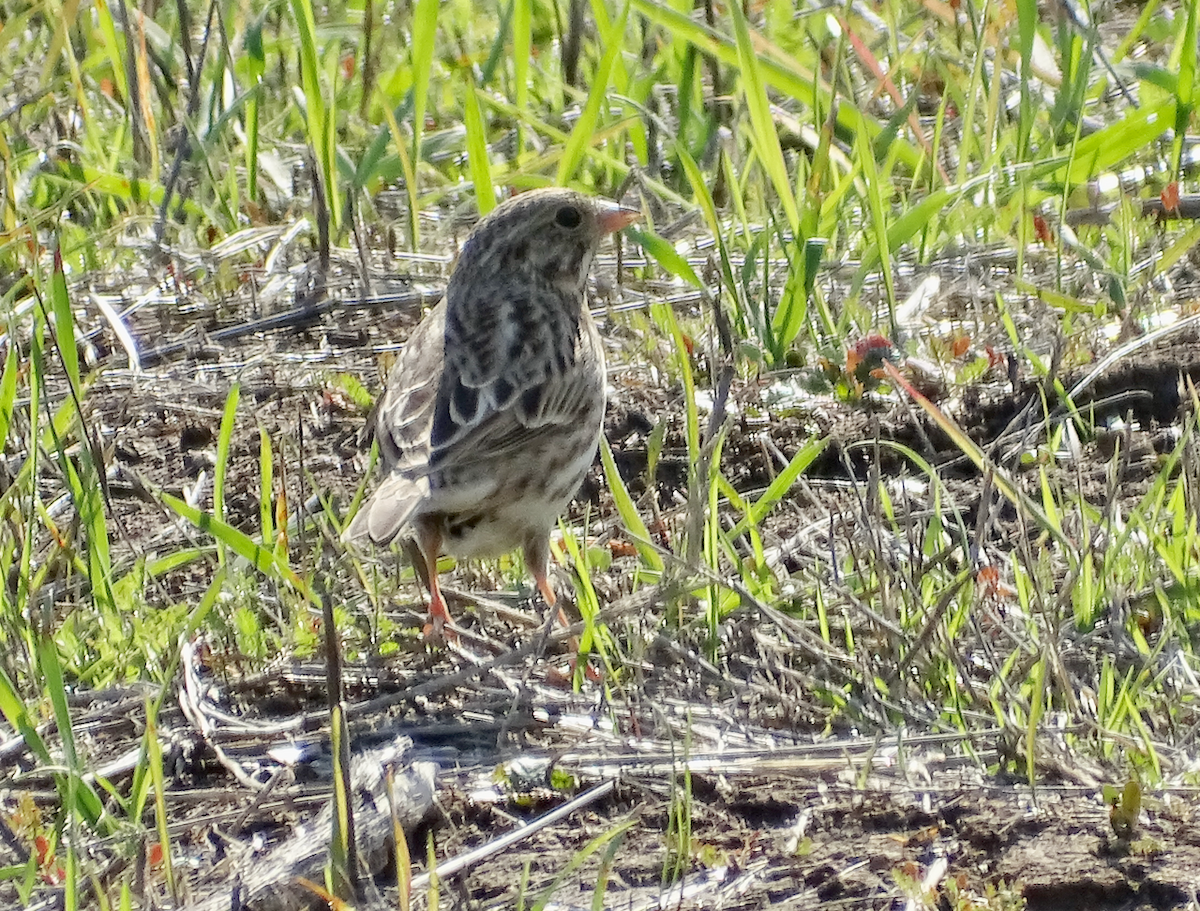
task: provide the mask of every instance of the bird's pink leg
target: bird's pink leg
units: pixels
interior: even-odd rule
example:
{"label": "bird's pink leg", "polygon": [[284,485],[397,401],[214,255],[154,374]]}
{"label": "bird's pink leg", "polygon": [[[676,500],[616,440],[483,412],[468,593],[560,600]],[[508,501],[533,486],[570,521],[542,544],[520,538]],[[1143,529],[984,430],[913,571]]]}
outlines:
{"label": "bird's pink leg", "polygon": [[[538,589],[549,607],[555,607],[557,599],[553,588],[548,579],[546,566],[531,568]],[[558,620],[560,625],[565,628],[571,625],[564,610],[560,607],[558,611]]]}
{"label": "bird's pink leg", "polygon": [[[540,538],[532,535],[526,542],[524,546],[527,567],[534,579],[537,587],[541,593],[547,605],[552,608],[556,606],[557,598],[548,578],[548,572],[550,549],[548,538]],[[558,608],[558,619],[561,626],[565,628],[571,625],[563,609]]]}
{"label": "bird's pink leg", "polygon": [[[548,569],[550,548],[548,539],[531,539],[525,545],[526,564],[534,578],[536,584],[548,606],[554,609],[557,601],[556,595],[548,579]],[[569,683],[574,676],[577,667],[580,644],[578,637],[571,637],[567,643],[572,653],[565,673],[558,672],[562,682]],[[570,621],[563,609],[559,607],[557,613],[558,624],[565,629],[570,627]],[[603,678],[585,663],[583,672],[589,680],[598,681]]]}
{"label": "bird's pink leg", "polygon": [[547,577],[547,571],[543,568],[534,568],[533,573],[537,587],[542,594],[547,604],[552,607],[556,604],[556,595]]}
{"label": "bird's pink leg", "polygon": [[452,621],[445,601],[440,591],[436,567],[436,557],[429,561],[429,569],[431,576],[429,611],[430,618],[423,630],[423,634],[426,639],[437,640],[448,640],[452,641],[458,637],[452,630],[446,630],[446,624]]}
{"label": "bird's pink leg", "polygon": [[437,562],[441,546],[441,534],[427,523],[419,523],[417,534],[418,544],[424,559],[430,592],[429,611],[430,618],[423,630],[424,639],[436,641],[456,641],[457,635],[451,630],[447,630],[446,625],[452,621],[439,585]]}

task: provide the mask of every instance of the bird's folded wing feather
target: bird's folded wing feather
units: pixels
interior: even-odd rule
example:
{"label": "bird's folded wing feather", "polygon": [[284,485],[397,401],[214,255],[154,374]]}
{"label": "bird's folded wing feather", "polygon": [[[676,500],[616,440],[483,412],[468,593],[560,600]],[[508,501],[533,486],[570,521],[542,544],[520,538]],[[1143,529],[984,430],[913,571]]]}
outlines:
{"label": "bird's folded wing feather", "polygon": [[[574,325],[569,332],[547,332],[545,307],[541,311],[518,292],[508,295],[494,291],[485,310],[470,309],[468,318],[448,316],[446,302],[439,303],[411,337],[393,371],[375,417],[375,430],[387,474],[345,535],[350,539],[367,533],[377,542],[393,539],[422,505],[433,501],[438,511],[456,511],[490,495],[496,483],[487,472],[473,476],[473,483],[457,490],[431,485],[431,475],[452,476],[467,468],[532,450],[540,440],[560,435],[564,427],[578,426],[591,399],[586,388],[594,380],[574,368],[583,355],[578,345],[595,345],[597,341]],[[562,316],[562,306],[548,308],[550,320]],[[603,371],[600,351],[586,352],[599,360]]]}
{"label": "bird's folded wing feather", "polygon": [[461,458],[474,460],[476,444],[492,438],[503,439],[557,420],[545,391],[548,384],[570,374],[576,364],[580,325],[577,301],[574,314],[561,298],[561,291],[543,286],[514,284],[491,289],[485,300],[473,301],[479,306],[451,308],[445,324],[446,361],[430,427],[431,462],[436,468]]}
{"label": "bird's folded wing feather", "polygon": [[387,386],[375,414],[375,433],[386,470],[423,473],[430,460],[430,431],[439,394],[444,342],[445,304],[444,299],[429,314],[409,338],[389,376]]}
{"label": "bird's folded wing feather", "polygon": [[410,336],[388,379],[387,387],[372,413],[371,420],[383,463],[384,477],[377,489],[359,511],[343,535],[347,541],[367,536],[378,543],[390,541],[399,533],[429,494],[430,433],[440,374],[445,318],[445,301],[437,305]]}
{"label": "bird's folded wing feather", "polygon": [[565,377],[556,377],[529,389],[509,408],[486,415],[472,425],[468,434],[462,437],[463,445],[433,450],[434,464],[441,469],[459,469],[542,450],[541,441],[558,439],[564,432],[578,427],[587,417],[591,399],[582,376],[571,374]]}

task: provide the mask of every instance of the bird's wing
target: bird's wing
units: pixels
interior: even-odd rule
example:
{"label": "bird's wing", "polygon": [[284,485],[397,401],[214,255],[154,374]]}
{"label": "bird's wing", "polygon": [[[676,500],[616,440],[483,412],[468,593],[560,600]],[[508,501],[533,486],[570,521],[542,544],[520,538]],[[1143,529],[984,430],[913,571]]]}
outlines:
{"label": "bird's wing", "polygon": [[461,441],[475,438],[494,421],[516,420],[512,432],[552,420],[544,388],[554,378],[567,375],[577,362],[580,331],[580,306],[565,306],[559,290],[539,284],[502,283],[495,287],[462,289],[479,295],[478,299],[458,301],[447,312],[445,326],[445,362],[430,429],[431,465],[439,468],[443,461],[465,455]]}
{"label": "bird's wing", "polygon": [[387,543],[397,535],[429,495],[430,432],[441,370],[446,307],[444,300],[435,306],[413,332],[392,369],[385,391],[377,402],[369,420],[379,446],[385,474],[380,485],[358,512],[343,536],[347,541],[367,536],[377,543]]}
{"label": "bird's wing", "polygon": [[[594,395],[594,384],[603,382],[603,354],[593,326],[549,327],[545,321],[568,317],[561,307],[537,308],[520,289],[507,294],[492,289],[484,307],[466,309],[471,319],[455,318],[444,300],[435,307],[410,338],[393,370],[374,417],[375,431],[387,475],[344,534],[348,540],[367,535],[377,542],[391,541],[424,505],[433,502],[437,511],[458,511],[491,497],[499,483],[497,473],[459,471],[536,448],[538,442],[580,424]],[[430,484],[433,475],[471,478],[455,487]],[[600,371],[600,379],[575,367],[585,363]]]}
{"label": "bird's wing", "polygon": [[594,408],[595,382],[575,371],[564,377],[555,377],[537,386],[528,388],[513,407],[492,414],[472,427],[468,436],[462,437],[462,444],[437,452],[437,467],[445,469],[458,469],[495,460],[516,456],[523,452],[537,452],[542,450],[541,442],[580,427]]}
{"label": "bird's wing", "polygon": [[[483,338],[452,346],[460,357],[448,360],[436,401],[431,429],[431,465],[438,469],[455,469],[526,451],[537,451],[536,442],[578,425],[594,408],[597,386],[603,387],[604,361],[601,341],[585,309],[577,308],[574,317],[561,305],[540,307],[515,295],[502,298],[488,313],[495,314],[490,345]],[[452,322],[447,324],[447,350],[451,350],[451,336],[457,326]],[[478,320],[469,329],[471,335],[477,335]]]}
{"label": "bird's wing", "polygon": [[373,416],[375,436],[379,443],[385,469],[420,473],[428,464],[430,456],[430,428],[433,422],[443,364],[446,304],[445,299],[436,305],[412,333],[389,375],[386,388],[378,403]]}

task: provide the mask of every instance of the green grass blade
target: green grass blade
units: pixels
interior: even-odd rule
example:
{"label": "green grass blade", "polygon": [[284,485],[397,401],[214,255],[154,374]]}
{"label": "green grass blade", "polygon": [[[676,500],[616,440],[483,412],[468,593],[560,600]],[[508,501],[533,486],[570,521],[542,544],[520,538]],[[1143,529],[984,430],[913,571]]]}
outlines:
{"label": "green grass blade", "polygon": [[468,165],[475,191],[478,211],[481,216],[488,214],[496,205],[495,190],[492,181],[486,130],[479,105],[473,78],[469,71],[464,71],[464,125],[466,130],[467,142]]}
{"label": "green grass blade", "polygon": [[257,201],[258,156],[261,86],[266,64],[262,35],[265,12],[249,23],[243,45],[248,62],[247,77],[250,86],[246,102],[245,121],[246,139],[245,154],[247,197],[252,203]]}
{"label": "green grass blade", "polygon": [[685,257],[680,254],[670,242],[655,234],[634,227],[625,228],[624,233],[656,261],[667,271],[697,288],[704,288],[704,284]]}
{"label": "green grass blade", "polygon": [[63,438],[56,435],[55,445],[59,453],[60,465],[66,478],[77,510],[87,532],[87,549],[88,571],[93,597],[104,617],[116,617],[112,588],[111,561],[102,484],[103,467],[91,447],[92,442],[84,416],[78,410],[78,403],[82,402],[84,383],[81,376],[72,309],[60,252],[56,251],[50,289],[50,296],[54,320],[55,344],[71,387],[71,397],[63,404],[74,412],[83,454],[77,471],[74,461],[67,456]]}
{"label": "green grass blade", "polygon": [[260,536],[265,546],[273,541],[275,535],[273,506],[275,502],[273,476],[273,447],[267,430],[261,426],[259,430],[260,448],[259,458],[260,476]]}
{"label": "green grass blade", "polygon": [[1120,42],[1110,56],[1111,61],[1115,64],[1126,59],[1132,48],[1144,40],[1147,27],[1155,18],[1162,0],[1148,0],[1142,4],[1137,20],[1132,27],[1123,33]]}
{"label": "green grass blade", "polygon": [[170,817],[166,803],[166,790],[162,747],[158,737],[157,718],[157,707],[148,699],[146,704],[146,728],[144,736],[144,742],[146,746],[146,758],[154,791],[155,820],[168,892],[178,906],[178,889],[172,856],[170,834]]}
{"label": "green grass blade", "polygon": [[1018,122],[1017,149],[1017,161],[1025,161],[1028,153],[1033,125],[1033,94],[1030,87],[1032,58],[1038,20],[1037,0],[1017,0],[1018,42],[1020,57],[1020,104]]}
{"label": "green grass blade", "polygon": [[532,905],[531,911],[543,911],[558,890],[576,870],[580,869],[591,856],[613,841],[624,838],[625,834],[638,823],[635,819],[629,819],[603,832],[574,854],[571,859],[542,892]]}
{"label": "green grass blade", "polygon": [[795,190],[786,165],[766,92],[765,83],[751,39],[748,25],[740,3],[729,3],[736,38],[738,61],[744,85],[744,95],[750,118],[751,127],[750,138],[760,163],[772,184],[786,216],[788,225],[794,236],[798,235],[800,222]]}
{"label": "green grass blade", "polygon": [[507,54],[516,0],[508,0],[501,15],[501,22],[495,39],[492,43],[488,56],[481,69],[480,84],[484,87],[489,86]]}
{"label": "green grass blade", "polygon": [[82,781],[81,761],[76,748],[73,724],[67,698],[68,689],[63,674],[57,644],[51,635],[43,634],[38,637],[37,652],[38,667],[43,677],[46,694],[51,702],[62,752],[62,765],[66,770],[55,774],[60,797],[68,811],[79,815],[94,829],[101,831],[101,821],[104,816],[103,805],[95,791]]}
{"label": "green grass blade", "polygon": [[585,105],[564,147],[559,163],[556,180],[561,187],[575,176],[587,150],[596,139],[596,130],[601,108],[606,98],[615,62],[622,49],[622,41],[630,7],[630,0],[625,0],[619,14],[601,40],[601,45],[605,50],[595,74]]}
{"label": "green grass blade", "polygon": [[826,242],[818,238],[810,238],[792,250],[788,278],[771,320],[772,357],[774,365],[782,365],[786,360],[788,350],[808,322],[809,313],[808,304],[813,291],[817,272],[820,267],[822,254],[826,248]]}
{"label": "green grass blade", "polygon": [[386,767],[386,790],[390,812],[393,846],[393,865],[396,872],[396,886],[398,897],[399,911],[412,911],[412,887],[413,875],[411,857],[407,842],[407,836],[401,823],[395,785],[395,766],[390,763]]}
{"label": "green grass blade", "polygon": [[118,98],[128,99],[130,91],[124,59],[124,43],[118,37],[117,30],[109,4],[103,0],[96,5],[96,12],[100,33],[103,39],[104,51],[108,59],[111,75],[116,86]]}
{"label": "green grass blade", "polygon": [[420,151],[436,40],[436,31],[439,0],[417,0],[413,13],[411,62],[413,83],[412,149],[411,159],[415,167],[421,161]]}
{"label": "green grass blade", "polygon": [[870,214],[870,225],[867,229],[875,239],[886,291],[886,300],[891,320],[890,330],[894,335],[898,328],[895,324],[895,306],[896,300],[894,280],[892,269],[891,244],[889,229],[890,198],[892,189],[889,181],[881,180],[874,154],[874,146],[864,117],[860,115],[856,117],[857,130],[855,148],[867,190],[867,201]]}
{"label": "green grass blade", "polygon": [[[214,470],[213,505],[213,516],[219,522],[224,522],[225,512],[225,483],[238,403],[240,398],[240,385],[234,382],[227,396],[217,441],[217,452]],[[223,566],[225,561],[225,549],[219,537],[217,543],[218,563]]]}
{"label": "green grass blade", "polygon": [[[943,188],[928,195],[891,222],[882,238],[883,243],[877,241],[866,249],[852,286],[852,293],[857,293],[865,279],[883,258],[885,250],[890,251],[914,240],[935,215],[960,200],[966,198],[980,187],[994,179],[991,174],[973,178],[964,184]],[[881,206],[881,201],[875,202]]]}
{"label": "green grass blade", "polygon": [[689,461],[694,468],[701,456],[699,420],[695,399],[695,383],[690,361],[689,349],[674,313],[669,305],[659,302],[651,304],[651,315],[656,324],[671,337],[673,345],[673,357],[683,389],[685,409],[685,434]]}
{"label": "green grass blade", "polygon": [[748,509],[748,514],[740,520],[728,534],[729,538],[734,538],[762,522],[773,508],[788,492],[799,477],[825,448],[826,440],[814,436],[802,447],[796,453],[763,493]]}
{"label": "green grass blade", "polygon": [[619,515],[626,530],[632,539],[642,564],[656,573],[661,573],[664,568],[664,562],[654,545],[649,531],[642,520],[618,470],[610,447],[606,438],[602,436],[600,450],[602,464],[607,482]]}
{"label": "green grass blade", "polygon": [[304,598],[314,604],[318,604],[307,584],[280,557],[239,530],[171,495],[161,491],[156,495],[164,505],[202,530],[223,542],[229,549],[247,561],[257,570],[267,576],[287,583]]}
{"label": "green grass blade", "polygon": [[33,718],[6,672],[0,666],[0,712],[14,731],[18,732],[24,741],[26,747],[44,766],[53,764],[52,756],[42,737],[38,733]]}
{"label": "green grass blade", "polygon": [[1079,140],[1068,166],[1056,169],[1053,178],[1058,183],[1076,186],[1119,164],[1132,155],[1151,146],[1165,132],[1171,129],[1175,120],[1176,106],[1174,100],[1167,100],[1155,105],[1146,106],[1130,112],[1125,118],[1104,126],[1099,130]]}
{"label": "green grass blade", "polygon": [[[663,28],[674,41],[687,41],[704,53],[729,66],[740,66],[740,54],[735,41],[710,29],[700,21],[692,19],[688,13],[656,0],[632,0],[637,11]],[[813,97],[829,97],[831,93],[828,86],[820,84],[812,70],[802,65],[759,35],[753,35],[750,42],[761,51],[757,59],[758,70],[765,85],[807,104]],[[914,171],[919,167],[924,153],[910,143],[897,139],[893,146],[899,160]],[[841,105],[836,112],[838,130],[854,130],[854,123],[850,115],[856,113],[852,105]],[[883,128],[876,124],[873,129],[877,132]]]}
{"label": "green grass blade", "polygon": [[1173,68],[1178,74],[1176,94],[1175,128],[1173,158],[1176,180],[1180,179],[1185,138],[1188,134],[1195,108],[1196,96],[1197,18],[1200,14],[1196,0],[1185,4],[1186,14],[1183,19],[1179,37],[1171,55],[1177,59]]}
{"label": "green grass blade", "polygon": [[[532,57],[533,0],[514,0],[512,23],[513,98],[518,109],[526,111],[529,107],[530,62]],[[516,148],[513,160],[519,168],[522,161],[525,145],[524,130],[518,121],[516,137]]]}
{"label": "green grass blade", "polygon": [[69,294],[66,282],[61,251],[55,251],[54,262],[50,291],[51,307],[54,318],[54,328],[55,338],[67,378],[71,385],[73,395],[79,397],[82,385],[74,329],[74,316],[72,312]]}
{"label": "green grass blade", "polygon": [[393,141],[399,143],[400,137],[395,125],[408,120],[412,115],[414,103],[411,89],[395,109],[385,109],[384,115],[386,123],[377,130],[371,143],[363,154],[353,174],[354,187],[365,188],[374,181],[391,180],[398,174],[402,173],[403,169],[398,159],[387,155],[388,148]]}
{"label": "green grass blade", "polygon": [[0,447],[3,447],[8,438],[9,431],[15,406],[18,378],[20,370],[16,346],[10,345],[6,355],[2,374],[0,374]]}
{"label": "green grass blade", "polygon": [[738,293],[739,285],[734,275],[733,261],[731,257],[724,230],[705,176],[687,149],[677,142],[675,146],[675,152],[692,188],[695,199],[704,215],[705,221],[717,245],[720,262],[723,287],[731,297],[737,323],[743,332],[753,323],[744,300]]}
{"label": "green grass blade", "polygon": [[1043,656],[1034,665],[1029,679],[1030,695],[1030,710],[1025,733],[1025,758],[1027,769],[1027,779],[1030,789],[1036,792],[1037,777],[1038,727],[1043,716],[1045,704],[1046,672],[1047,659]]}
{"label": "green grass blade", "polygon": [[337,197],[337,184],[334,159],[330,152],[333,135],[326,103],[322,91],[314,11],[310,0],[291,0],[293,19],[298,32],[298,49],[302,87],[304,93],[307,136],[308,142],[318,160],[319,177],[325,190],[331,220],[335,228],[340,224],[341,212]]}

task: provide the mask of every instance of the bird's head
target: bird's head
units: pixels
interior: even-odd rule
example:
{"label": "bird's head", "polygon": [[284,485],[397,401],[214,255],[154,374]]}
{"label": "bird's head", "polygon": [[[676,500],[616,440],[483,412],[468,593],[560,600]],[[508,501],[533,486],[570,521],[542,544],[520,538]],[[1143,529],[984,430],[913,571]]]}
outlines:
{"label": "bird's head", "polygon": [[467,273],[473,282],[492,275],[524,274],[533,282],[543,281],[560,287],[581,290],[585,283],[592,258],[604,236],[628,226],[640,217],[638,210],[562,188],[548,188],[521,194],[499,206],[475,227],[463,245],[455,274]]}

